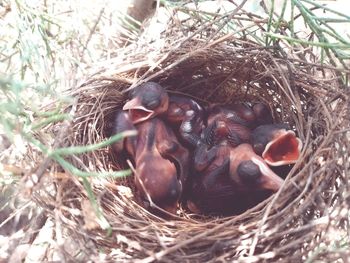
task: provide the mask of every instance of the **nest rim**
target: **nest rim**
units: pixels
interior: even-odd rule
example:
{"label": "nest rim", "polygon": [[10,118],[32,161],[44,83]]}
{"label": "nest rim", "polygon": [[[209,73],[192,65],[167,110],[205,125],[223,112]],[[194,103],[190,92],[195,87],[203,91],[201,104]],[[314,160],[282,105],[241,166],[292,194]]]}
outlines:
{"label": "nest rim", "polygon": [[[219,256],[226,259],[234,259],[249,256],[255,260],[285,258],[290,249],[298,250],[300,258],[304,255],[303,249],[311,252],[317,244],[311,241],[324,232],[329,222],[316,223],[332,205],[334,199],[341,199],[339,192],[342,187],[339,183],[345,180],[339,163],[335,160],[343,151],[336,148],[345,141],[339,132],[349,126],[345,114],[348,110],[347,95],[336,80],[334,70],[321,65],[297,62],[283,53],[260,46],[253,42],[240,39],[230,39],[208,46],[199,39],[193,39],[169,53],[171,45],[157,54],[158,65],[149,65],[148,49],[132,52],[132,46],[125,49],[129,61],[134,61],[129,67],[123,68],[122,60],[110,63],[109,67],[98,71],[71,93],[78,97],[77,110],[78,114],[71,128],[72,132],[67,138],[71,145],[84,145],[98,142],[107,137],[111,118],[126,100],[126,91],[139,84],[151,80],[163,86],[171,93],[184,94],[200,100],[204,103],[226,103],[234,101],[263,101],[273,109],[274,121],[289,122],[303,142],[302,158],[293,166],[280,190],[265,201],[239,215],[227,217],[194,216],[182,208],[176,221],[162,219],[152,214],[130,199],[130,194],[126,188],[132,184],[131,178],[115,180],[91,180],[96,195],[114,234],[113,238],[108,238],[98,226],[87,228],[83,235],[94,242],[96,246],[112,251],[120,249],[119,259],[130,261],[137,259],[148,262],[158,259],[168,261],[183,258],[187,260],[212,260]],[[79,161],[72,159],[72,163],[81,168],[93,168],[106,171],[120,169],[108,149],[101,150],[78,156]],[[77,179],[72,178],[66,182],[57,181],[61,186],[70,188],[75,198],[87,199],[83,184]],[[83,212],[80,216],[67,215],[67,229],[74,232],[78,226],[85,225]],[[62,203],[83,210],[80,202],[69,203],[66,196]],[[313,203],[320,200],[323,206],[318,207]],[[276,249],[270,248],[278,243],[282,246]],[[310,248],[304,248],[308,240]],[[249,244],[242,247],[245,242]]]}

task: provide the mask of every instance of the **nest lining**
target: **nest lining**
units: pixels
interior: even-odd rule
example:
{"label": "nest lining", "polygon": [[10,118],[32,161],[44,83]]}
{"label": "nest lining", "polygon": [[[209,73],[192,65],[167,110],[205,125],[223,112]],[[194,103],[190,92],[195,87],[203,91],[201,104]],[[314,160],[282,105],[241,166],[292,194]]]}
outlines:
{"label": "nest lining", "polygon": [[[279,192],[241,215],[230,217],[209,217],[190,214],[186,209],[180,209],[178,219],[166,220],[157,217],[138,205],[131,196],[133,185],[132,177],[115,180],[96,179],[90,180],[105,216],[112,227],[112,235],[108,237],[105,232],[96,227],[87,227],[86,220],[83,214],[63,213],[66,230],[81,240],[92,241],[95,248],[104,250],[109,260],[150,262],[157,259],[165,262],[182,261],[198,262],[243,259],[254,261],[265,261],[281,259],[300,260],[317,248],[319,244],[327,242],[327,229],[340,227],[342,222],[338,220],[344,204],[343,192],[348,183],[345,178],[344,164],[347,160],[348,143],[342,131],[349,127],[347,97],[336,78],[332,70],[290,58],[282,52],[262,47],[248,40],[236,39],[216,43],[209,48],[201,39],[193,39],[173,50],[170,42],[154,56],[161,62],[155,69],[149,63],[149,53],[155,52],[149,46],[132,52],[133,47],[126,48],[124,53],[127,61],[122,59],[109,61],[110,65],[91,77],[71,94],[78,97],[77,115],[66,140],[72,145],[84,145],[98,142],[110,135],[111,123],[116,111],[121,108],[126,99],[126,90],[133,84],[151,80],[160,84],[171,93],[186,94],[205,104],[212,103],[227,103],[239,101],[262,101],[272,108],[275,122],[287,122],[296,130],[304,145],[301,159],[287,176],[284,186]],[[69,160],[81,169],[100,170],[117,170],[125,168],[119,165],[109,149],[101,149],[93,152],[77,156]],[[70,180],[57,180],[56,185],[65,190],[61,197],[62,205],[83,211],[81,199],[87,199],[83,184],[73,176]],[[55,200],[46,200],[44,205],[40,196],[42,206],[46,206]],[[85,224],[86,230],[80,229]]]}

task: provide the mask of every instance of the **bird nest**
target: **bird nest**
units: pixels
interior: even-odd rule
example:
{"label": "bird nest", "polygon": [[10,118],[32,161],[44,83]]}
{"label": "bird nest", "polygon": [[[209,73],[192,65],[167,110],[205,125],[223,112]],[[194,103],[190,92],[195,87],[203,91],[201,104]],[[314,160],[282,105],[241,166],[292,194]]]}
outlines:
{"label": "bird nest", "polygon": [[[127,99],[127,90],[142,82],[151,81],[159,83],[171,93],[188,95],[205,105],[212,103],[250,102],[261,101],[270,105],[275,122],[287,122],[297,133],[304,145],[300,159],[288,174],[281,189],[265,201],[239,215],[227,217],[195,216],[184,207],[180,208],[176,217],[169,219],[164,219],[152,214],[138,204],[133,197],[133,176],[117,179],[92,177],[88,179],[102,213],[109,224],[111,232],[102,229],[103,223],[94,214],[84,182],[75,176],[55,179],[61,204],[67,208],[61,215],[64,228],[84,249],[86,255],[96,255],[97,251],[103,251],[106,260],[151,262],[158,260],[165,262],[195,262],[235,260],[239,259],[251,262],[277,260],[300,261],[334,242],[331,236],[347,224],[346,193],[350,181],[346,180],[349,146],[345,132],[349,127],[348,99],[339,80],[339,72],[334,68],[313,63],[305,56],[296,57],[290,54],[291,47],[284,43],[277,42],[273,48],[264,47],[249,37],[223,33],[213,26],[202,27],[195,24],[185,30],[173,18],[159,40],[151,42],[142,40],[119,50],[114,58],[97,65],[98,69],[77,88],[71,89],[71,95],[77,100],[73,108],[75,115],[72,125],[65,134],[67,145],[85,145],[97,143],[110,136],[112,119]],[[119,165],[110,149],[106,147],[71,157],[70,162],[81,169],[88,171],[115,171],[127,168]],[[37,196],[37,200],[44,206],[49,207],[48,197]],[[316,257],[331,257],[321,251]]]}

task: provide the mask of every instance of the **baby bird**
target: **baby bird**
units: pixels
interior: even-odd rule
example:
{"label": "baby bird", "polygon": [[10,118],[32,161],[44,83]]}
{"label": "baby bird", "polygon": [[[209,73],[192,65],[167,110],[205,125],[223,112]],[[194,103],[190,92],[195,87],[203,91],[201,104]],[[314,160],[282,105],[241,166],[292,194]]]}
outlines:
{"label": "baby bird", "polygon": [[195,112],[203,118],[204,109],[194,100],[190,98],[185,96],[175,95],[170,95],[169,98],[169,105],[168,109],[166,113],[166,118],[169,122],[178,126],[180,126],[184,119],[187,111],[193,111]]}
{"label": "baby bird", "polygon": [[163,113],[168,110],[169,102],[169,97],[167,93],[162,86],[154,82],[147,82],[142,84],[141,84],[130,91],[129,96],[130,100],[124,104],[123,110],[128,110],[130,117],[131,121],[135,124],[145,121]]}
{"label": "baby bird", "polygon": [[259,102],[254,104],[253,103],[252,109],[255,115],[256,119],[255,123],[252,128],[255,128],[261,125],[271,124],[273,123],[273,119],[272,114],[268,106],[263,103]]}
{"label": "baby bird", "polygon": [[137,130],[137,137],[128,137],[113,144],[112,147],[113,151],[123,158],[130,158],[133,162],[135,166],[135,173],[134,177],[135,185],[142,203],[146,208],[152,208],[152,203],[171,213],[176,213],[177,205],[182,193],[183,187],[188,177],[189,163],[189,151],[179,143],[174,133],[158,118],[153,118],[134,125],[128,112],[124,111],[118,111],[115,119],[113,132],[114,134],[128,130]]}
{"label": "baby bird", "polygon": [[251,142],[253,146],[254,151],[264,159],[266,163],[272,166],[278,166],[296,163],[300,156],[302,147],[302,142],[289,127],[287,124],[271,124],[267,125],[262,125],[256,128],[252,133],[251,138]]}
{"label": "baby bird", "polygon": [[172,125],[178,133],[179,136],[186,145],[191,148],[197,145],[200,139],[200,135],[204,127],[204,110],[197,102],[190,98],[185,96],[171,95],[169,98],[169,107],[167,111],[164,116],[166,121],[172,124]]}
{"label": "baby bird", "polygon": [[255,154],[251,146],[245,143],[234,148],[224,145],[215,146],[207,151],[207,155],[201,154],[205,161],[201,160],[200,156],[195,156],[195,167],[198,173],[194,179],[192,187],[192,193],[187,203],[190,210],[197,213],[200,212],[218,214],[236,214],[241,213],[259,203],[281,187],[283,180],[274,173],[266,164],[262,158]]}
{"label": "baby bird", "polygon": [[136,167],[135,182],[137,188],[141,194],[141,197],[146,204],[150,200],[163,209],[171,213],[176,213],[177,205],[182,193],[183,187],[188,175],[188,169],[189,154],[187,150],[179,144],[173,132],[165,126],[164,122],[157,118],[153,118],[145,122],[140,123],[137,128],[139,134],[138,136],[135,163]]}
{"label": "baby bird", "polygon": [[249,141],[251,132],[250,127],[251,123],[255,120],[255,116],[252,110],[243,104],[238,104],[236,105],[232,105],[228,107],[219,106],[215,106],[208,111],[207,126],[204,130],[202,134],[201,138],[204,142],[210,146],[217,145],[221,143],[230,145],[234,147],[238,145]]}
{"label": "baby bird", "polygon": [[[134,137],[126,137],[112,144],[112,150],[117,154],[119,158],[123,159],[132,158],[132,160],[134,160],[136,149],[137,141],[136,137],[132,136]],[[136,129],[132,122],[128,113],[128,112],[119,110],[121,111],[117,111],[116,116],[113,123],[112,134],[117,134],[121,132],[130,130],[131,131],[136,131]]]}
{"label": "baby bird", "polygon": [[129,94],[130,100],[124,105],[123,110],[128,110],[131,120],[135,124],[148,120],[157,116],[161,116],[164,120],[172,125],[178,133],[178,136],[188,145],[192,145],[197,142],[204,125],[203,122],[203,109],[199,104],[189,97],[183,96],[172,95],[169,97],[168,93],[159,84],[152,82],[147,82],[135,87]]}
{"label": "baby bird", "polygon": [[235,148],[230,150],[230,175],[231,181],[238,185],[241,185],[251,189],[263,189],[270,190],[276,193],[282,185],[283,181],[280,177],[273,172],[261,157],[256,154],[250,144],[241,144]]}

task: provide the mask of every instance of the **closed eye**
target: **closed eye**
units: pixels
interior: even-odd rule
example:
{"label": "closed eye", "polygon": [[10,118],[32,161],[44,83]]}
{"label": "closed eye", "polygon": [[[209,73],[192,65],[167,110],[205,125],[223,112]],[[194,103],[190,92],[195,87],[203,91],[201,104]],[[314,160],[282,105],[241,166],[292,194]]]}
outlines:
{"label": "closed eye", "polygon": [[148,101],[145,106],[149,109],[153,109],[159,106],[160,102],[159,100],[150,100],[152,101]]}

